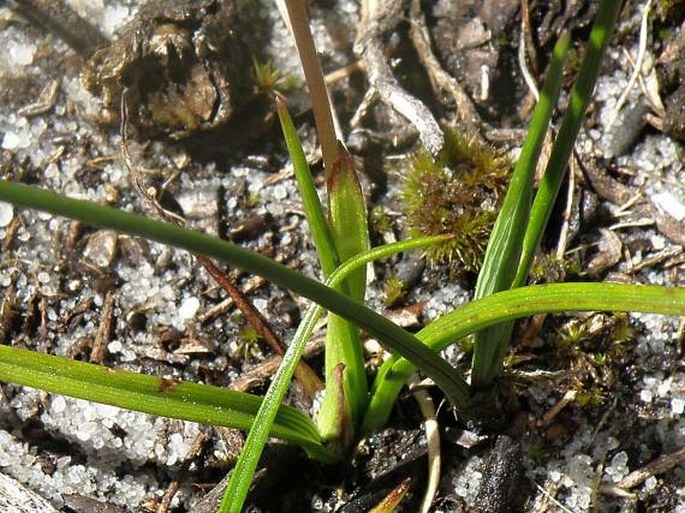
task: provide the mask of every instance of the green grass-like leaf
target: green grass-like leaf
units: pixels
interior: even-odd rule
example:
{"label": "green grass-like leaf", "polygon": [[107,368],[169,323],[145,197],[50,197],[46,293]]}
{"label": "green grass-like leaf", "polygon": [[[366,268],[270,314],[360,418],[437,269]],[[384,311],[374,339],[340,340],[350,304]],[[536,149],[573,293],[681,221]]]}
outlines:
{"label": "green grass-like leaf", "polygon": [[[137,411],[218,426],[224,426],[248,431],[251,427],[262,399],[256,396],[227,389],[110,369],[105,367],[7,346],[0,346],[0,381],[11,382],[69,396]],[[316,427],[309,417],[290,407],[282,406],[276,412],[270,435],[299,445],[313,458],[326,462],[333,462],[337,457],[323,445]]]}
{"label": "green grass-like leaf", "polygon": [[[519,262],[533,195],[533,184],[536,167],[553,111],[558,99],[563,75],[563,64],[570,45],[570,36],[566,34],[561,36],[555,47],[540,98],[533,114],[521,152],[499,214],[493,228],[475,290],[474,297],[478,299],[502,290],[510,288],[519,266]],[[487,385],[498,370],[509,343],[512,325],[494,326],[476,334],[472,364],[472,386],[478,388]]]}
{"label": "green grass-like leaf", "polygon": [[603,55],[607,47],[621,7],[622,2],[615,0],[602,0],[599,7],[589,38],[584,59],[576,81],[571,91],[569,104],[554,144],[544,176],[534,200],[523,244],[521,260],[514,282],[514,286],[520,286],[525,282],[535,254],[542,238],[565,173],[577,136],[582,124],[598,76]]}
{"label": "green grass-like leaf", "polygon": [[380,341],[392,352],[396,352],[409,359],[437,384],[452,402],[459,404],[466,400],[464,383],[451,366],[429,350],[413,335],[387,319],[348,297],[335,291],[319,282],[290,269],[267,258],[226,241],[197,232],[130,213],[100,205],[91,201],[78,200],[37,188],[8,181],[0,181],[0,200],[82,221],[89,224],[117,230],[187,250],[193,253],[215,258],[260,276],[278,285],[298,293],[355,324]]}
{"label": "green grass-like leaf", "polygon": [[[584,311],[639,312],[685,316],[685,289],[656,286],[606,283],[563,283],[522,287],[497,293],[469,303],[435,321],[418,332],[417,336],[429,347],[435,351],[440,351],[468,335],[498,323],[538,314],[571,311]],[[415,368],[406,360],[393,356],[380,367],[372,390],[370,404],[363,424],[365,432],[370,432],[382,426],[387,420],[393,403],[405,381]]]}
{"label": "green grass-like leaf", "polygon": [[[329,174],[330,224],[327,220],[316,190],[303,150],[290,116],[283,104],[277,100],[278,112],[283,132],[292,162],[303,205],[324,277],[328,277],[343,259],[369,248],[369,241],[364,200],[349,157],[341,160]],[[330,315],[326,337],[326,383],[332,379],[338,364],[342,362],[345,366],[343,384],[344,395],[332,393],[330,389],[325,395],[319,418],[320,429],[326,438],[337,438],[342,431],[353,432],[365,406],[367,398],[367,386],[362,352],[357,328],[338,316]],[[338,284],[336,289],[347,294],[353,291],[352,297],[359,301],[363,301],[365,286],[365,269],[356,271],[356,276]],[[341,398],[350,404],[339,405]],[[336,240],[340,247],[336,249]],[[348,412],[346,417],[341,412]]]}
{"label": "green grass-like leaf", "polygon": [[[340,150],[341,157],[329,174],[327,181],[327,189],[329,197],[329,220],[335,246],[342,262],[370,249],[370,244],[365,200],[352,157],[344,148]],[[344,280],[348,286],[350,296],[360,302],[364,300],[366,285],[366,268],[362,266]]]}
{"label": "green grass-like leaf", "polygon": [[288,151],[293,164],[294,172],[303,206],[304,211],[309,225],[310,232],[323,273],[325,279],[339,266],[340,262],[331,231],[327,221],[325,212],[318,195],[311,172],[295,127],[285,105],[277,98],[277,110]]}
{"label": "green grass-like leaf", "polygon": [[[523,184],[517,184],[518,193],[522,195],[521,201],[517,203],[513,197],[509,217],[502,217],[501,227],[493,238],[486,266],[480,276],[475,297],[479,298],[499,290],[524,284],[551,214],[559,190],[599,72],[599,68],[620,10],[621,2],[614,0],[602,0],[591,31],[582,65],[571,92],[569,104],[553,147],[543,179],[537,192],[528,216],[528,206],[523,203],[529,201],[531,187],[529,175],[534,167],[521,174]],[[472,368],[472,387],[485,389],[499,372],[510,341],[513,328],[513,324],[503,324],[476,335]],[[530,155],[525,155],[524,165],[535,165],[529,158],[535,156],[534,146],[543,144],[544,131],[532,130],[526,139],[531,141]],[[553,86],[561,70],[560,66],[545,83]],[[542,123],[543,108],[551,110],[552,104],[539,105]],[[553,57],[552,66],[561,65],[557,60]],[[508,223],[515,215],[518,223]],[[554,54],[563,49],[558,44]],[[521,233],[525,225],[525,233],[521,241]],[[520,251],[521,256],[517,266],[516,260]]]}
{"label": "green grass-like leaf", "polygon": [[[307,310],[266,394],[255,419],[254,426],[249,433],[243,449],[238,459],[224,496],[226,501],[222,505],[225,511],[240,511],[246,496],[261,454],[277,412],[308,341],[323,310],[319,305],[314,304]],[[333,272],[325,284],[333,288],[343,282],[350,274],[363,267],[368,263],[394,254],[445,242],[446,236],[413,239],[375,248],[354,256]],[[463,388],[468,387],[464,381]]]}
{"label": "green grass-like leaf", "polygon": [[[320,432],[325,439],[335,440],[344,450],[352,443],[368,399],[368,386],[361,342],[359,338],[359,329],[344,319],[334,314],[329,314],[325,346],[325,373],[327,385],[317,420]],[[329,222],[338,254],[342,262],[368,250],[370,245],[365,200],[351,155],[341,147],[340,157],[328,174],[327,187],[329,202]],[[363,303],[366,289],[366,268],[362,266],[346,277],[341,283],[343,290],[358,302]]]}

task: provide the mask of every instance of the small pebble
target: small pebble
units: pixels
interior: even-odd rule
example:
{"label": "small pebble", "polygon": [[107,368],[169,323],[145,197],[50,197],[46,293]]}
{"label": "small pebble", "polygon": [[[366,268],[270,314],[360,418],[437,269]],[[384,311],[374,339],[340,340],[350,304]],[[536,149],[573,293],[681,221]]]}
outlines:
{"label": "small pebble", "polygon": [[114,260],[117,250],[118,237],[116,232],[112,230],[99,230],[90,237],[84,251],[84,256],[97,267],[103,270],[108,269]]}
{"label": "small pebble", "polygon": [[66,408],[66,402],[63,396],[57,395],[52,398],[51,404],[51,410],[53,414],[56,414],[64,412]]}
{"label": "small pebble", "polygon": [[14,214],[14,209],[13,205],[5,202],[0,202],[0,227],[5,227],[9,225],[13,218]]}
{"label": "small pebble", "polygon": [[286,189],[283,185],[278,185],[274,187],[273,192],[274,197],[279,200],[282,200],[288,197],[288,193]]}
{"label": "small pebble", "polygon": [[36,52],[36,46],[32,44],[27,45],[16,42],[9,42],[7,49],[7,54],[13,63],[18,66],[26,66],[32,64],[35,52]]}
{"label": "small pebble", "polygon": [[5,133],[2,143],[2,148],[8,150],[16,150],[16,149],[28,146],[24,138],[23,138],[18,134],[14,132],[9,131]]}
{"label": "small pebble", "polygon": [[268,315],[268,301],[262,298],[258,298],[253,301],[254,306],[258,309],[257,310],[264,315]]}
{"label": "small pebble", "polygon": [[195,297],[191,297],[185,299],[181,305],[178,312],[180,317],[185,320],[189,320],[193,318],[200,306],[199,299]]}
{"label": "small pebble", "polygon": [[651,391],[646,389],[642,389],[640,393],[640,399],[644,402],[650,403],[653,399],[653,395]]}
{"label": "small pebble", "polygon": [[645,490],[651,490],[657,487],[658,481],[656,477],[655,476],[651,476],[645,480],[644,486]]}
{"label": "small pebble", "polygon": [[677,221],[682,221],[685,217],[685,205],[676,195],[669,191],[665,191],[653,195],[652,200],[658,208],[662,210]]}

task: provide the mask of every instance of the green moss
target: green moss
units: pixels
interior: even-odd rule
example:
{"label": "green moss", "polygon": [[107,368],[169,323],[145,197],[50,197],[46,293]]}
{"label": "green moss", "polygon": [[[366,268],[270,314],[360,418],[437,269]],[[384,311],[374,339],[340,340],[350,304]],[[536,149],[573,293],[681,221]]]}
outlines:
{"label": "green moss", "polygon": [[253,79],[256,89],[260,92],[268,94],[272,94],[277,90],[282,78],[281,72],[273,66],[273,61],[270,59],[265,62],[259,62],[253,56]]}
{"label": "green moss", "polygon": [[252,75],[254,86],[258,93],[264,94],[270,96],[282,94],[301,88],[301,82],[298,77],[291,75],[285,75],[273,65],[273,61],[270,59],[264,62],[260,62],[253,57],[253,66]]}
{"label": "green moss", "polygon": [[629,347],[630,342],[634,340],[635,336],[635,332],[629,321],[629,316],[623,313],[616,313],[611,318],[612,321],[609,326],[606,337],[607,353],[607,357],[613,361],[620,361],[625,355]]}
{"label": "green moss", "polygon": [[624,314],[595,314],[591,316],[570,319],[557,331],[556,354],[557,361],[555,366],[572,369],[574,377],[573,388],[577,391],[576,404],[584,408],[598,408],[606,403],[606,398],[613,394],[620,379],[620,375],[625,365],[625,353],[634,334],[629,322],[629,317]]}
{"label": "green moss", "polygon": [[597,408],[603,405],[605,401],[605,395],[602,389],[598,387],[592,387],[587,390],[577,393],[575,401],[579,406],[587,408]]}
{"label": "green moss", "polygon": [[627,343],[633,339],[635,335],[634,329],[629,325],[629,317],[624,313],[614,314],[615,323],[612,329],[611,337],[611,341],[613,345]]}
{"label": "green moss", "polygon": [[569,259],[560,259],[553,254],[538,254],[535,258],[530,273],[529,284],[558,283],[565,281],[571,276],[577,276],[582,270],[577,260]]}
{"label": "green moss", "polygon": [[461,339],[456,342],[459,348],[465,353],[472,353],[474,346],[474,338],[472,334],[468,336]]}
{"label": "green moss", "polygon": [[534,461],[539,462],[543,460],[547,457],[548,453],[547,449],[543,440],[537,437],[528,443],[526,450],[528,457]]}
{"label": "green moss", "polygon": [[679,16],[682,17],[682,13],[685,8],[685,2],[682,0],[659,0],[659,16],[662,21],[677,20]]}
{"label": "green moss", "polygon": [[445,135],[445,147],[435,161],[426,150],[421,150],[414,155],[404,180],[403,189],[403,206],[409,236],[454,234],[455,238],[440,246],[433,246],[424,253],[430,263],[447,263],[454,273],[464,270],[476,272],[480,267],[489,236],[509,179],[510,163],[501,152],[468,138],[456,131],[448,131]]}
{"label": "green moss", "polygon": [[255,208],[262,203],[262,197],[258,191],[252,191],[249,195],[245,203],[245,208],[251,209]]}
{"label": "green moss", "polygon": [[610,363],[610,357],[607,353],[603,352],[599,352],[601,353],[596,353],[593,355],[594,361],[594,365],[597,367],[605,367],[609,365]]}
{"label": "green moss", "polygon": [[245,361],[248,361],[258,354],[259,350],[258,343],[262,337],[256,329],[249,325],[245,325],[239,331],[239,339],[238,350],[242,355]]}
{"label": "green moss", "polygon": [[403,300],[406,293],[406,287],[403,281],[396,276],[390,276],[385,282],[383,288],[383,302],[386,307],[391,307]]}
{"label": "green moss", "polygon": [[370,217],[371,225],[375,232],[379,234],[384,234],[388,233],[392,231],[393,225],[391,217],[387,210],[381,206],[376,206],[371,209]]}
{"label": "green moss", "polygon": [[590,332],[588,324],[583,320],[576,320],[566,323],[557,333],[559,340],[558,348],[560,352],[565,354],[574,353],[580,350],[580,345],[590,337]]}

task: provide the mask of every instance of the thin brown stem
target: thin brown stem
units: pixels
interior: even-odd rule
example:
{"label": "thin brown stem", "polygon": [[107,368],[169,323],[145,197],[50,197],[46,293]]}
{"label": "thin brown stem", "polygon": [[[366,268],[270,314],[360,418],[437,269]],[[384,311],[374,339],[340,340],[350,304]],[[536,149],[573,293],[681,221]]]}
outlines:
{"label": "thin brown stem", "polygon": [[169,484],[157,508],[157,513],[168,513],[172,501],[180,486],[182,474],[188,471],[192,462],[204,451],[205,445],[209,439],[208,435],[205,431],[201,431],[195,438],[182,463],[174,478]]}
{"label": "thin brown stem", "polygon": [[[196,255],[198,260],[212,277],[229,295],[237,307],[243,314],[251,326],[255,328],[273,351],[280,355],[285,353],[286,347],[283,341],[273,330],[268,322],[236,286],[234,282],[227,276],[208,258],[200,255]],[[312,399],[316,393],[323,389],[323,384],[314,371],[304,362],[300,362],[295,374],[297,378],[303,386],[308,396]]]}
{"label": "thin brown stem", "polygon": [[303,0],[286,0],[286,5],[297,49],[299,54],[310,95],[318,135],[322,151],[324,166],[327,173],[331,171],[334,164],[338,160],[339,152],[328,93],[326,87],[324,77],[310,30],[305,6]]}
{"label": "thin brown stem", "polygon": [[100,322],[91,353],[89,362],[101,364],[105,357],[107,344],[111,339],[114,318],[113,314],[114,310],[115,294],[113,290],[108,290],[105,295]]}

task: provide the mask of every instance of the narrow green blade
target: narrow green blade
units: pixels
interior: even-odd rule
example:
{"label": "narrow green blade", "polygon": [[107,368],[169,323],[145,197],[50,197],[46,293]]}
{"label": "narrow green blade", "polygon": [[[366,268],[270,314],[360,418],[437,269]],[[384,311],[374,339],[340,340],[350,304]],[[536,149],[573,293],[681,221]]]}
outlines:
{"label": "narrow green blade", "polygon": [[[558,100],[563,74],[563,64],[570,45],[570,35],[564,34],[559,39],[554,49],[541,94],[530,123],[525,140],[500,212],[494,226],[486,251],[483,265],[479,274],[474,297],[478,299],[502,290],[510,288],[517,271],[531,206],[535,170],[554,108]],[[472,387],[479,388],[488,386],[493,377],[493,369],[497,372],[510,341],[512,326],[508,325],[494,326],[476,334],[472,364]]]}
{"label": "narrow green blade", "polygon": [[[638,312],[685,316],[685,288],[676,288],[646,285],[603,283],[562,283],[556,284],[528,286],[500,292],[466,304],[438,319],[416,334],[429,347],[438,352],[466,336],[496,324],[542,313],[581,311]],[[364,431],[368,433],[380,428],[386,422],[393,404],[404,383],[415,367],[407,361],[394,355],[381,366],[373,386],[370,403],[363,425]]]}
{"label": "narrow green blade", "polygon": [[[213,425],[229,427],[244,430],[250,429],[262,399],[256,396],[227,389],[110,369],[105,367],[7,346],[0,346],[0,380],[11,382],[69,396],[137,411]],[[334,461],[335,456],[323,446],[315,426],[309,417],[290,407],[282,406],[276,415],[271,435],[292,442],[306,450],[310,456],[323,461]]]}

